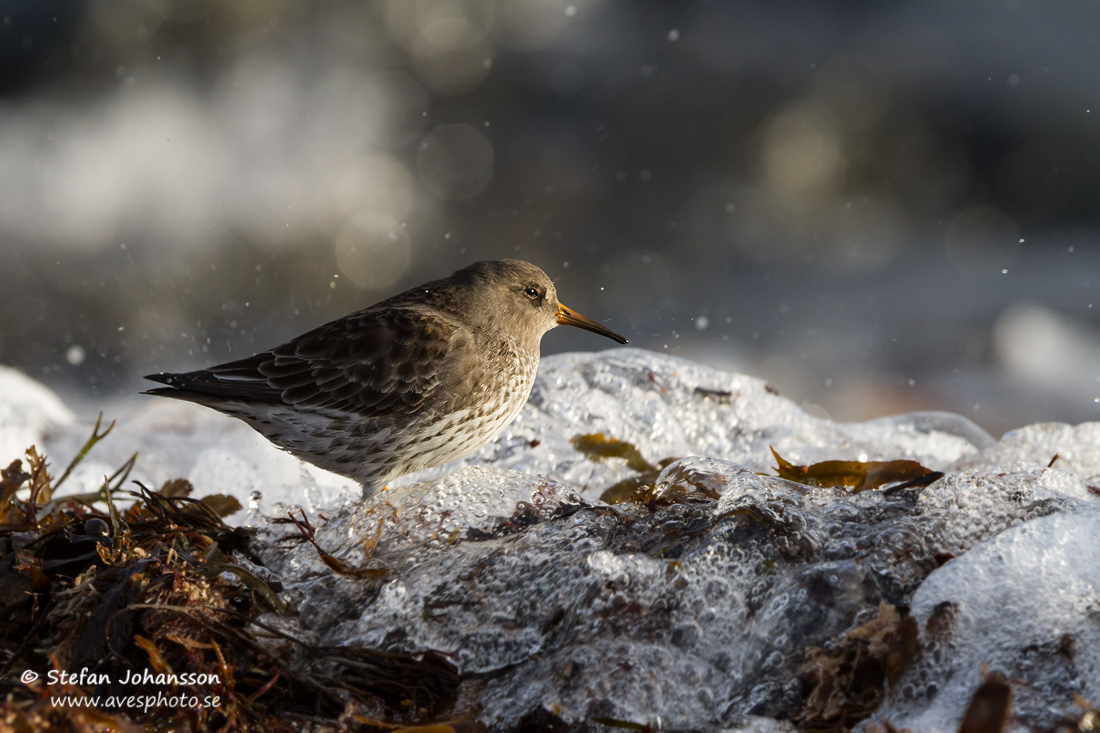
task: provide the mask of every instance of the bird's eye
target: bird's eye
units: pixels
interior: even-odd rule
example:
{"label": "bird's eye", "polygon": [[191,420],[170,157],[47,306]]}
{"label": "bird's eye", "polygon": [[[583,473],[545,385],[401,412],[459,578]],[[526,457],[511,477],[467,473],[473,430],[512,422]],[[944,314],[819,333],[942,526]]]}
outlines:
{"label": "bird's eye", "polygon": [[538,289],[534,287],[526,287],[523,292],[530,299],[535,300],[539,299],[541,295]]}

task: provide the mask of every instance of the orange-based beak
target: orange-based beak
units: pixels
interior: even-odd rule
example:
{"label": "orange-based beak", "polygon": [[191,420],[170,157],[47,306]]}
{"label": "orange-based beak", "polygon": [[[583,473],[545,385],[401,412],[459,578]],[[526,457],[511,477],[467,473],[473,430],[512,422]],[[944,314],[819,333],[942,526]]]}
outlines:
{"label": "orange-based beak", "polygon": [[584,316],[559,303],[557,323],[561,325],[569,325],[578,327],[605,336],[614,340],[621,344],[627,344],[628,342],[626,338],[599,323]]}

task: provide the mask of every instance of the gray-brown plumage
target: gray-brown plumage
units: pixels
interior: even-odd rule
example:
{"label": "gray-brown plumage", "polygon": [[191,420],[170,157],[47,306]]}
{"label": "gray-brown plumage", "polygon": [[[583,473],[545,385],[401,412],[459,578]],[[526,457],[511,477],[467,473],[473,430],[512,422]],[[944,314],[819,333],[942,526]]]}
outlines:
{"label": "gray-brown plumage", "polygon": [[145,378],[168,385],[145,393],[200,403],[245,421],[278,446],[319,467],[351,477],[363,485],[364,497],[401,475],[464,456],[491,440],[515,417],[529,396],[539,359],[542,334],[560,324],[577,326],[625,343],[623,336],[559,304],[554,284],[540,268],[519,259],[477,262],[443,279],[413,288],[365,309],[319,327],[284,344],[251,357],[187,373],[159,373]]}

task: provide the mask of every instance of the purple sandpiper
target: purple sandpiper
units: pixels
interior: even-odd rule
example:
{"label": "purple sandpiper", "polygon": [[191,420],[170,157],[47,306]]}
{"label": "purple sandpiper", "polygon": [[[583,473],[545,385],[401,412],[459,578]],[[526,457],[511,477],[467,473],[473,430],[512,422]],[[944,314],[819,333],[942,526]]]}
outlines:
{"label": "purple sandpiper", "polygon": [[576,326],[627,344],[623,336],[559,303],[553,282],[539,267],[517,259],[477,262],[446,277],[408,290],[372,306],[326,324],[260,354],[201,370],[183,373],[159,373],[145,378],[167,385],[144,393],[199,403],[245,421],[273,443],[304,460],[362,483],[364,499],[399,476],[467,455],[494,438],[519,412],[533,388],[542,335],[559,324]]}

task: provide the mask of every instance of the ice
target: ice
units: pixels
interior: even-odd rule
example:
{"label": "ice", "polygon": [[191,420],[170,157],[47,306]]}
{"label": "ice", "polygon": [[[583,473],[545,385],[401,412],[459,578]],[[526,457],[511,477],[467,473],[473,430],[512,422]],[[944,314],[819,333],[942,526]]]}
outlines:
{"label": "ice", "polygon": [[[1066,471],[1036,467],[1002,475],[966,471],[918,491],[850,493],[802,486],[718,459],[690,458],[669,465],[656,481],[659,496],[681,496],[681,502],[653,511],[633,505],[577,506],[563,486],[550,484],[549,512],[527,517],[525,527],[502,519],[510,503],[500,498],[501,477],[494,469],[473,469],[393,493],[394,532],[385,519],[375,560],[391,577],[367,589],[347,579],[326,586],[312,579],[323,570],[317,559],[303,576],[313,587],[303,612],[331,643],[354,643],[394,650],[433,648],[449,653],[462,672],[474,676],[480,719],[492,727],[507,727],[534,710],[551,710],[568,722],[604,717],[676,728],[732,724],[754,714],[788,717],[801,700],[800,665],[808,648],[825,644],[874,614],[880,601],[905,605],[946,554],[960,555],[1010,526],[1089,507],[1087,488]],[[361,538],[371,536],[378,524],[378,508],[351,509],[317,534],[319,543],[354,562]],[[526,497],[540,484],[518,474],[509,478]]]}
{"label": "ice", "polygon": [[925,520],[925,529],[936,542],[938,552],[956,554],[964,552],[978,542],[992,537],[1017,524],[1060,511],[1065,511],[1096,502],[1096,498],[1090,496],[1086,485],[1071,472],[1024,463],[1005,468],[1010,470],[993,473],[973,470],[950,474],[935,484],[936,491],[921,492],[917,507]]}
{"label": "ice", "polygon": [[[1095,704],[1100,698],[1100,542],[1096,541],[1100,519],[1100,506],[1094,504],[1077,512],[1039,518],[1006,531],[932,573],[912,596],[912,612],[928,638],[918,659],[890,691],[886,701],[873,718],[890,721],[896,727],[931,733],[955,732],[971,695],[981,683],[983,665],[1013,681],[1015,730],[1053,729],[1061,714],[1071,712],[1074,692]],[[950,619],[934,632],[927,631],[933,617]]]}
{"label": "ice", "polygon": [[486,464],[549,476],[580,488],[583,498],[595,501],[605,488],[637,474],[621,459],[594,460],[577,451],[569,441],[577,435],[597,434],[632,443],[651,465],[666,459],[688,456],[719,457],[761,472],[775,464],[768,447],[773,447],[786,459],[799,463],[838,458],[870,460],[911,459],[939,469],[996,442],[980,428],[961,416],[942,413],[920,413],[857,424],[838,423],[808,415],[761,380],[743,375],[726,373],[678,358],[636,349],[618,349],[600,354],[564,354],[544,359],[529,403],[502,436],[468,458],[408,477],[410,482],[447,473],[462,465]]}
{"label": "ice", "polygon": [[1084,479],[1100,481],[1100,451],[1096,450],[1100,443],[1100,422],[1090,422],[1074,426],[1061,423],[1043,423],[1028,426],[1006,433],[999,442],[976,454],[970,454],[960,459],[956,464],[956,468],[978,468],[992,470],[1009,462],[1025,460],[1046,466],[1057,454],[1056,467],[1068,469]]}
{"label": "ice", "polygon": [[[464,676],[454,712],[496,729],[513,729],[533,720],[595,727],[594,717],[669,729],[784,731],[806,702],[805,660],[879,615],[880,603],[911,611],[919,626],[919,650],[874,717],[916,731],[954,730],[986,666],[1011,680],[1018,719],[1048,729],[1072,708],[1073,693],[1100,700],[1100,584],[1096,529],[1100,515],[1100,424],[1026,426],[995,441],[967,419],[946,413],[918,413],[847,425],[809,415],[759,380],[644,351],[623,349],[545,358],[529,404],[500,438],[467,459],[411,476],[360,505],[352,482],[316,470],[273,448],[244,424],[194,406],[154,400],[129,417],[89,457],[71,488],[94,484],[139,449],[134,476],[154,487],[170,478],[189,477],[199,493],[263,494],[248,520],[257,527],[256,557],[281,579],[306,635],[318,643],[399,651],[442,650]],[[812,488],[774,476],[772,446],[788,461],[913,459],[945,475],[929,485],[891,491]],[[51,458],[67,460],[91,430],[44,408],[41,422],[2,413],[0,428],[44,436]],[[627,478],[648,486],[645,503],[604,504],[605,489]],[[576,438],[596,434],[632,445],[634,458],[599,457]],[[310,524],[316,546],[303,540],[302,529],[264,519],[289,513]],[[339,561],[340,573],[322,558],[318,547]]]}
{"label": "ice", "polygon": [[436,480],[382,491],[378,499],[363,505],[348,505],[339,510],[317,534],[320,539],[334,541],[333,549],[344,549],[343,543],[358,544],[361,538],[375,532],[379,521],[391,540],[385,547],[391,552],[411,552],[422,556],[427,550],[453,546],[457,540],[475,540],[509,533],[531,524],[571,513],[584,503],[571,487],[543,477],[531,476],[512,471],[470,466]]}

